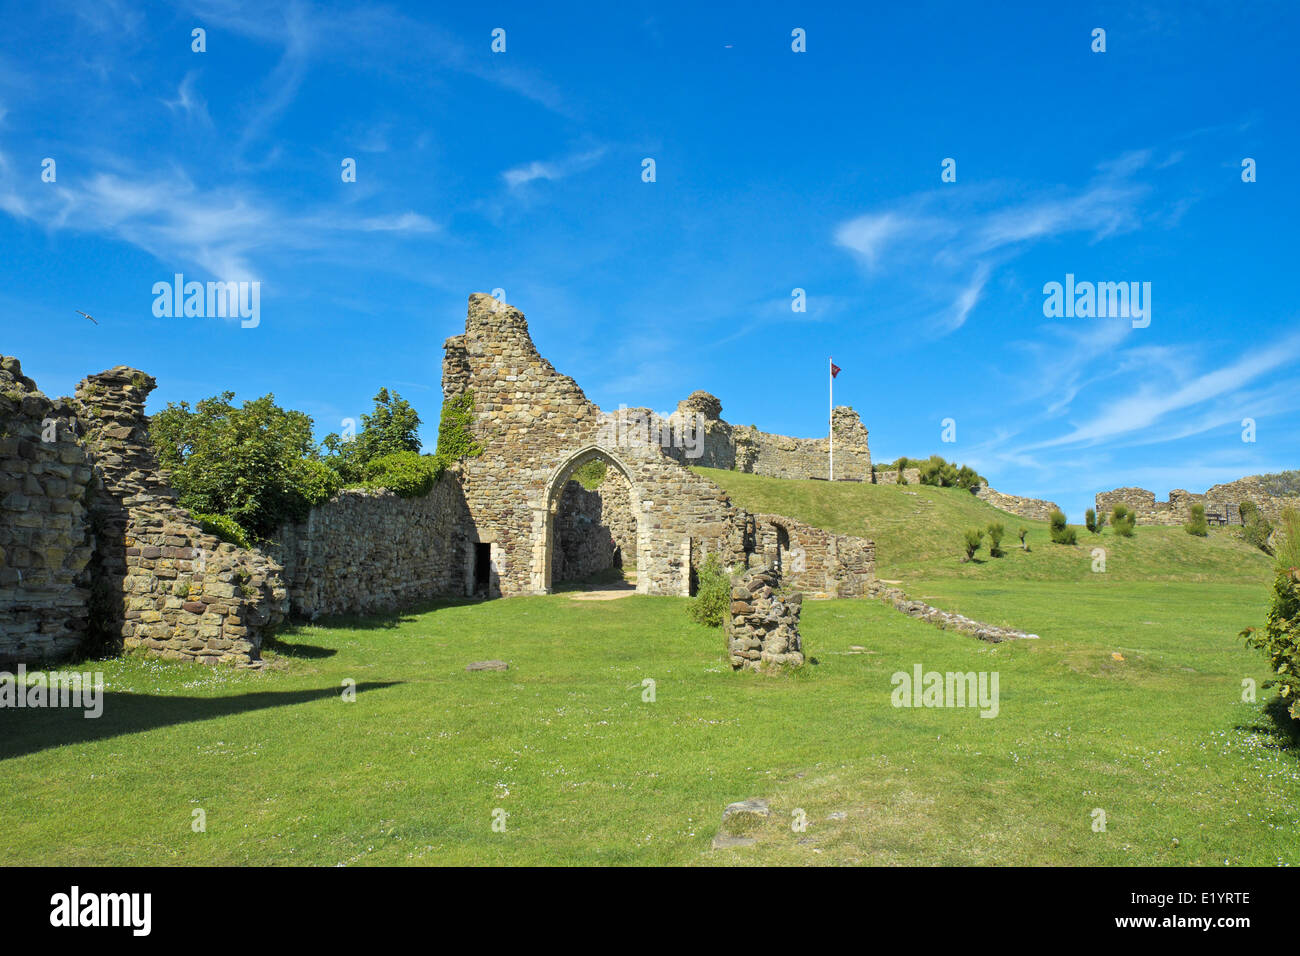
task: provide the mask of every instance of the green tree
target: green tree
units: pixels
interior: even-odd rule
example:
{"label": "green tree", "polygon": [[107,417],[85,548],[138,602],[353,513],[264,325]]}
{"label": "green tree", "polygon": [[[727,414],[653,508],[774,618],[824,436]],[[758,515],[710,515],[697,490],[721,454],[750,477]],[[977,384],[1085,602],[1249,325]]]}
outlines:
{"label": "green tree", "polygon": [[1192,535],[1204,537],[1208,536],[1208,525],[1204,504],[1196,503],[1191,506],[1189,521],[1184,525],[1188,533]]}
{"label": "green tree", "polygon": [[376,459],[404,452],[419,452],[421,445],[418,435],[421,419],[413,407],[395,391],[390,393],[387,388],[381,388],[374,398],[374,407],[370,414],[362,414],[362,429],[352,441],[345,440],[335,433],[328,434],[321,444],[330,452],[326,462],[337,471],[344,482],[353,483],[362,480],[368,465]]}
{"label": "green tree", "polygon": [[1005,532],[1005,526],[1000,522],[991,522],[987,528],[987,533],[989,540],[989,551],[991,557],[1001,557],[1005,553],[1000,549],[1000,544]]}
{"label": "green tree", "polygon": [[972,561],[982,542],[984,532],[979,529],[967,529],[963,534],[964,554],[962,560],[963,564]]}
{"label": "green tree", "polygon": [[172,403],[152,417],[150,433],[162,466],[169,471],[181,505],[195,512],[228,517],[255,538],[268,539],[286,522],[303,521],[311,506],[327,499],[339,489],[339,477],[320,460],[312,435],[312,419],[304,413],[277,406],[271,393],[237,407],[231,403],[235,393],[228,391],[190,406],[187,402]]}

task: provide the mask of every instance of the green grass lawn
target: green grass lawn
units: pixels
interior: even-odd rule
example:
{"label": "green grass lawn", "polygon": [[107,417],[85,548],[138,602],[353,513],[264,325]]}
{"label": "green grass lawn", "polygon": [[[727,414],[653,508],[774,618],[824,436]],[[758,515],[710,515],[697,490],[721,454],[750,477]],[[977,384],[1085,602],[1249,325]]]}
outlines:
{"label": "green grass lawn", "polygon": [[[889,521],[881,487],[857,486],[855,501],[823,483],[762,480],[752,488],[784,502],[774,510],[874,537],[909,593],[951,610],[1037,632],[1041,639],[993,645],[930,627],[871,600],[806,603],[802,634],[814,663],[791,675],[736,674],[723,664],[721,634],[690,622],[685,599],[632,596],[610,601],[577,601],[569,594],[434,606],[404,615],[295,628],[267,656],[272,665],[262,674],[132,657],[83,665],[104,672],[108,696],[98,721],[65,711],[0,710],[0,864],[546,864],[1300,864],[1300,772],[1295,739],[1268,707],[1269,690],[1243,703],[1242,680],[1266,680],[1265,660],[1235,636],[1243,625],[1262,622],[1268,599],[1268,564],[1223,532],[1197,540],[1177,529],[1139,529],[1133,540],[1102,536],[1110,552],[1106,574],[1088,571],[1089,549],[1052,546],[1040,524],[1032,553],[960,566],[947,533],[922,521]],[[1001,712],[987,720],[976,710],[892,707],[892,673],[927,670],[997,672]],[[710,850],[725,804],[750,797],[769,799],[774,814],[749,848]],[[964,493],[912,487],[936,514],[999,514]],[[509,661],[508,672],[466,673],[466,663],[493,658]],[[206,833],[190,828],[196,808],[206,812]],[[878,531],[853,527],[858,507]],[[495,810],[506,811],[504,833],[492,829]],[[655,701],[643,701],[645,678],[655,681]],[[807,815],[806,831],[790,826],[797,809]],[[348,680],[358,687],[354,703],[340,693]],[[1093,831],[1097,809],[1105,812],[1106,832]]]}
{"label": "green grass lawn", "polygon": [[[1051,544],[1047,522],[1027,520],[997,509],[961,489],[928,486],[776,479],[730,471],[696,468],[696,472],[724,488],[736,503],[751,511],[783,513],[817,527],[874,540],[877,550],[877,575],[887,578],[950,576],[973,580],[1093,581],[1093,548],[1106,549],[1106,578],[1133,581],[1240,581],[1247,584],[1270,579],[1271,559],[1241,539],[1239,528],[1212,528],[1207,539],[1193,536],[1180,527],[1138,527],[1132,537],[1124,539],[1107,526],[1098,536],[1077,525],[1077,546]],[[996,520],[1007,529],[1002,545],[1006,558],[990,559],[986,542],[973,563],[961,564],[963,530],[971,528],[983,529]],[[1016,531],[1021,527],[1028,529],[1029,552],[1021,551]]]}

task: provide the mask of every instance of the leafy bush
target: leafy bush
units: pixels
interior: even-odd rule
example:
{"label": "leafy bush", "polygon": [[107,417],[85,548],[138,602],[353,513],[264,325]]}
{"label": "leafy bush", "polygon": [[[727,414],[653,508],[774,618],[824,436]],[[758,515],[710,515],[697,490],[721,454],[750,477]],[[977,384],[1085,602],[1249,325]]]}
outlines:
{"label": "leafy bush", "polygon": [[1112,509],[1110,521],[1111,525],[1117,534],[1126,537],[1133,536],[1137,516],[1124,503],[1116,503]]}
{"label": "leafy bush", "polygon": [[1077,542],[1077,534],[1075,529],[1068,527],[1066,517],[1058,508],[1052,512],[1049,518],[1051,540],[1055,543],[1074,546]]}
{"label": "leafy bush", "polygon": [[1000,549],[1000,542],[1005,532],[1005,528],[1003,524],[999,522],[991,522],[988,526],[987,531],[989,542],[989,546],[990,556],[995,557],[1003,556],[1004,552]]}
{"label": "leafy bush", "polygon": [[905,457],[901,457],[895,462],[896,476],[896,483],[903,485],[908,483],[905,475],[905,471],[909,464],[909,460]]}
{"label": "leafy bush", "polygon": [[179,504],[195,513],[228,516],[257,540],[271,537],[285,522],[301,522],[312,506],[328,499],[342,485],[339,476],[320,461],[312,435],[312,419],[302,412],[280,408],[270,394],[236,407],[230,403],[235,393],[228,391],[190,406],[186,402],[172,403],[151,418],[150,434],[163,468],[171,473],[171,483],[179,493]]}
{"label": "leafy bush", "polygon": [[430,492],[446,467],[446,459],[436,455],[423,455],[410,451],[403,451],[375,458],[366,465],[362,475],[367,487],[388,489],[405,498],[422,497]]}
{"label": "leafy bush", "polygon": [[1017,534],[1019,538],[1022,550],[1027,552],[1031,550],[1028,545],[1026,539],[1029,530],[1022,526],[1017,529]]}
{"label": "leafy bush", "polygon": [[245,549],[251,548],[252,544],[246,531],[233,519],[224,515],[200,513],[194,512],[192,516],[202,530],[217,537],[221,540]]}
{"label": "leafy bush", "polygon": [[1258,514],[1258,508],[1252,501],[1241,501],[1238,507],[1238,512],[1243,526],[1247,525],[1252,517]]}
{"label": "leafy bush", "polygon": [[1272,602],[1263,632],[1251,626],[1243,630],[1240,635],[1248,645],[1264,651],[1277,677],[1265,683],[1265,687],[1279,686],[1282,700],[1287,702],[1289,716],[1300,721],[1300,624],[1300,569],[1278,567],[1275,575]]}
{"label": "leafy bush", "polygon": [[1085,511],[1085,526],[1089,532],[1096,534],[1100,529],[1097,522],[1097,515],[1094,509],[1090,508]]}
{"label": "leafy bush", "polygon": [[1261,485],[1268,495],[1278,497],[1295,497],[1300,496],[1300,469],[1261,475]]}
{"label": "leafy bush", "polygon": [[476,457],[482,453],[482,447],[473,437],[472,428],[474,421],[474,394],[472,390],[467,390],[461,394],[445,402],[443,406],[436,449],[437,454],[449,460],[458,460],[471,457]]}
{"label": "leafy bush", "polygon": [[1191,512],[1189,520],[1184,526],[1188,534],[1204,537],[1208,536],[1208,526],[1204,504],[1196,503],[1191,506]]}
{"label": "leafy bush", "polygon": [[979,529],[967,529],[964,533],[963,540],[965,551],[962,561],[964,563],[972,561],[982,542],[984,532]]}
{"label": "leafy bush", "polygon": [[731,595],[731,580],[715,554],[709,554],[697,571],[698,586],[696,596],[689,606],[688,610],[691,618],[697,622],[710,627],[718,627],[723,625],[730,611]]}

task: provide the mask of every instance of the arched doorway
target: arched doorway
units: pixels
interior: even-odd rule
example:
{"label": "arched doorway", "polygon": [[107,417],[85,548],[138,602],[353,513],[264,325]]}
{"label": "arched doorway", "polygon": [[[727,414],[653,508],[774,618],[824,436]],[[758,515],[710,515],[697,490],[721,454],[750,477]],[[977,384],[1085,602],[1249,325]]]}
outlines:
{"label": "arched doorway", "polygon": [[612,581],[620,570],[625,577],[636,575],[637,591],[646,591],[646,578],[636,573],[643,554],[642,496],[626,465],[615,456],[596,446],[590,446],[572,455],[549,477],[545,513],[539,522],[540,540],[534,543],[534,579],[543,593],[549,593],[559,584],[602,577]]}

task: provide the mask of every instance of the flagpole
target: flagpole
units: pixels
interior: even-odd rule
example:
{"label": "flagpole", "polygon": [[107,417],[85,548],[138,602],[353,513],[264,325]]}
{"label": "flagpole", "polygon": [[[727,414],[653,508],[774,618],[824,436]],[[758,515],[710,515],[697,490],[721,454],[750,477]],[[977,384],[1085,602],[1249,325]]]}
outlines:
{"label": "flagpole", "polygon": [[828,358],[828,391],[829,399],[828,406],[829,448],[829,480],[833,482],[834,478],[833,456],[833,358]]}

